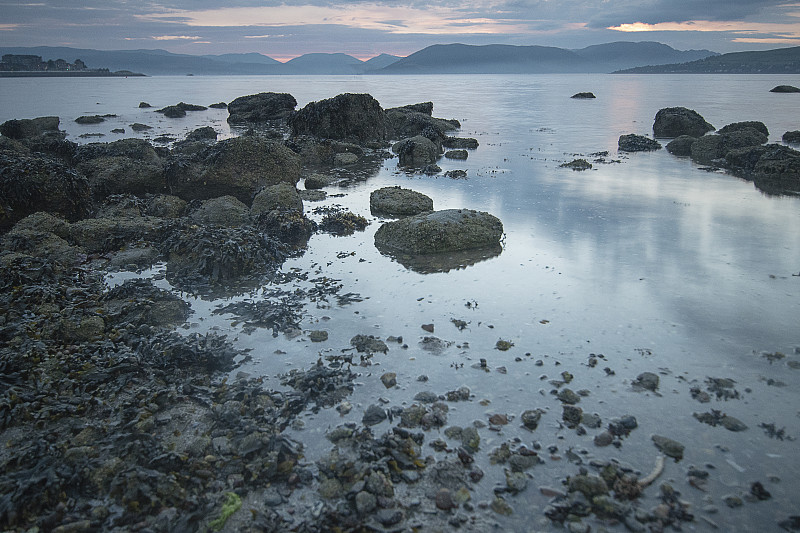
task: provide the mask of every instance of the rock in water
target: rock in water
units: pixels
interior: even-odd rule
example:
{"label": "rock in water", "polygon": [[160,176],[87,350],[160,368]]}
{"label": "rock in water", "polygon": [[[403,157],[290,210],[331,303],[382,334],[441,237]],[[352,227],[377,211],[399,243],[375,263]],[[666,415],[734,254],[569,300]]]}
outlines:
{"label": "rock in water", "polygon": [[421,193],[411,190],[398,187],[385,187],[374,191],[370,195],[370,207],[371,213],[375,215],[406,216],[415,215],[433,210],[433,200],[429,197]]}
{"label": "rock in water", "polygon": [[392,251],[413,254],[427,254],[460,251],[487,247],[498,244],[503,234],[503,226],[500,220],[488,213],[464,209],[451,209],[423,214],[383,224],[375,234],[375,243],[379,250],[388,252]]}
{"label": "rock in water", "polygon": [[230,123],[261,123],[279,120],[285,120],[294,110],[297,104],[296,100],[292,95],[285,93],[264,92],[253,95],[244,96],[237,98],[228,104],[229,116],[227,120]]}
{"label": "rock in water", "polygon": [[700,114],[693,110],[682,107],[673,107],[671,108],[664,108],[658,111],[655,117],[653,128],[654,137],[674,138],[684,135],[689,135],[695,137],[699,137],[710,131],[716,129],[704,119]]}
{"label": "rock in water", "polygon": [[661,144],[654,140],[644,136],[633,134],[619,136],[618,147],[620,151],[630,152],[649,151],[661,149]]}

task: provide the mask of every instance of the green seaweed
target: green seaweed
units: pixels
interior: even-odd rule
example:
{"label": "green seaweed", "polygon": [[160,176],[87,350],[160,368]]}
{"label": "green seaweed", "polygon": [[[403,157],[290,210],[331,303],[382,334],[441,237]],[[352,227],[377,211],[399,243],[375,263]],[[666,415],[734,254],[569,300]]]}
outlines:
{"label": "green seaweed", "polygon": [[209,524],[209,528],[213,531],[218,531],[222,529],[229,517],[241,508],[242,504],[241,498],[236,493],[228,492],[219,517],[211,522]]}

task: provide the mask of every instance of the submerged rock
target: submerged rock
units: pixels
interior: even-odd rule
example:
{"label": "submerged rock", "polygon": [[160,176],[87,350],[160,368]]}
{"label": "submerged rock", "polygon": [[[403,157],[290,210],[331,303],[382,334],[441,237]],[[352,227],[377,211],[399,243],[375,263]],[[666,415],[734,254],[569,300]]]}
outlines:
{"label": "submerged rock", "polygon": [[662,148],[661,144],[653,139],[644,136],[633,134],[619,136],[618,147],[620,151],[630,152],[649,151],[658,150]]}
{"label": "submerged rock", "polygon": [[430,254],[468,250],[496,246],[502,238],[503,226],[500,220],[488,213],[464,209],[452,209],[417,215],[396,221],[384,223],[375,234],[375,243],[380,251],[396,251],[414,254]]}
{"label": "submerged rock", "polygon": [[689,135],[695,137],[699,137],[710,131],[714,131],[714,127],[705,120],[700,114],[693,110],[683,107],[672,107],[670,108],[664,108],[658,111],[655,117],[653,128],[654,136],[660,138],[674,138],[684,135]]}

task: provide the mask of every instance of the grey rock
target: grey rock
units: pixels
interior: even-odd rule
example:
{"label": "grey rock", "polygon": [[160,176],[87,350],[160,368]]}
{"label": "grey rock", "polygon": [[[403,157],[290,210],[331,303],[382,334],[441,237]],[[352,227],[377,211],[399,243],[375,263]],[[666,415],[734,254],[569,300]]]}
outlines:
{"label": "grey rock", "polygon": [[655,392],[658,388],[659,384],[659,378],[657,374],[650,372],[644,372],[638,376],[634,381],[632,385],[633,385],[634,390],[647,390]]}
{"label": "grey rock", "polygon": [[433,200],[429,197],[423,194],[409,189],[405,189],[398,187],[385,187],[371,192],[370,197],[370,210],[373,215],[406,216],[411,216],[426,212],[433,211]]}
{"label": "grey rock", "polygon": [[362,418],[362,423],[367,426],[375,425],[380,423],[387,419],[387,415],[385,410],[378,406],[373,404],[368,407],[364,414]]}
{"label": "grey rock", "polygon": [[459,160],[467,160],[469,153],[465,150],[450,150],[444,153],[445,158]]}
{"label": "grey rock", "polygon": [[274,210],[282,211],[289,211],[303,213],[303,202],[296,188],[292,184],[286,183],[278,183],[278,184],[265,187],[254,197],[250,211],[251,217],[256,218],[262,214],[270,212]]}
{"label": "grey rock", "polygon": [[684,445],[676,441],[666,437],[658,435],[653,435],[652,439],[656,447],[666,455],[675,459],[678,460],[683,459]]}
{"label": "grey rock", "polygon": [[232,196],[224,196],[203,201],[199,208],[190,214],[190,219],[197,224],[208,224],[227,227],[238,227],[250,223],[250,216],[248,207],[236,198]]}

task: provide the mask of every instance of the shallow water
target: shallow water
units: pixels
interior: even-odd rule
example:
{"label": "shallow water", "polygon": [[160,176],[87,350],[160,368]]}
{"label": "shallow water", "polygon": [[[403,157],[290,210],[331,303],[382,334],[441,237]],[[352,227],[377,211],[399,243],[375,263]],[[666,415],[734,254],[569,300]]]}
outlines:
{"label": "shallow water", "polygon": [[[800,85],[800,76],[538,76],[322,77],[178,77],[116,79],[0,79],[0,120],[57,114],[73,140],[83,133],[101,132],[103,142],[118,138],[109,130],[139,121],[155,126],[149,137],[169,132],[179,137],[198,126],[211,124],[224,136],[232,135],[223,109],[191,113],[184,119],[168,119],[136,106],[144,99],[156,107],[185,102],[205,105],[263,91],[291,92],[301,104],[347,92],[369,92],[386,107],[433,100],[435,116],[462,121],[460,136],[477,137],[481,145],[464,161],[440,160],[442,170],[465,169],[467,180],[411,175],[396,170],[396,160],[387,160],[371,177],[327,189],[342,196],[305,206],[340,205],[372,220],[367,230],[349,237],[314,235],[304,256],[288,261],[283,269],[299,268],[342,281],[344,292],[356,292],[366,299],[345,306],[312,304],[306,307],[303,330],[326,329],[330,336],[326,343],[311,343],[307,336],[274,338],[268,329],[245,335],[224,316],[208,315],[221,302],[193,300],[192,329],[227,329],[254,358],[238,370],[268,377],[268,386],[281,387],[275,375],[314,363],[321,356],[342,354],[353,335],[402,336],[408,348],[393,344],[361,371],[351,413],[343,418],[333,408],[307,415],[295,436],[306,443],[308,461],[331,447],[321,436],[329,428],[346,421],[360,422],[364,409],[382,396],[390,406],[409,405],[417,391],[445,392],[466,384],[475,395],[471,402],[451,404],[449,424],[466,425],[495,413],[516,414],[538,407],[548,410],[537,433],[521,429],[515,420],[498,433],[482,428],[482,454],[511,439],[558,446],[560,458],[568,448],[585,449],[595,458],[617,457],[647,473],[656,454],[649,435],[660,432],[687,445],[686,457],[679,465],[669,461],[664,475],[699,511],[707,495],[685,484],[687,465],[713,465],[709,494],[721,513],[708,516],[724,530],[767,529],[799,508],[795,488],[800,468],[795,442],[768,438],[758,424],[771,423],[800,439],[799,372],[785,363],[800,360],[800,198],[766,196],[747,182],[660,151],[627,155],[616,153],[617,138],[624,133],[651,134],[654,114],[662,107],[683,106],[695,109],[716,127],[742,120],[762,120],[775,143],[785,131],[798,129],[797,95],[768,93],[777,84]],[[435,209],[466,208],[488,211],[501,219],[506,233],[501,254],[448,272],[422,274],[376,251],[372,236],[382,222],[369,214],[369,192],[389,184],[413,189],[433,197]],[[608,419],[631,413],[640,423],[620,449],[593,447],[591,438],[559,426],[561,408],[548,383],[566,369],[576,377],[569,387],[591,392],[579,405]],[[551,484],[578,469],[564,458],[534,468],[531,488],[508,500],[517,512],[508,524],[516,528],[532,508],[537,521],[547,500],[535,487]],[[742,399],[699,404],[688,391],[709,377],[734,379]],[[750,428],[738,434],[699,423],[691,414],[716,408],[744,421]],[[718,496],[746,492],[753,481],[762,481],[773,499],[729,511]],[[560,163],[608,150],[607,162],[582,173],[558,167]],[[661,374],[660,394],[633,392],[630,382],[644,370]],[[454,343],[438,356],[422,349],[418,343],[427,333],[419,326],[433,323],[435,336]],[[475,499],[489,499],[493,484],[503,480],[502,467],[488,465]],[[71,121],[80,114],[118,114],[100,126],[80,126]],[[378,377],[396,371],[398,387],[386,391]],[[788,358],[771,364],[760,353],[778,351]],[[592,90],[597,100],[571,100],[569,95]],[[494,349],[499,338],[515,344],[508,352]],[[596,368],[587,367],[589,354],[604,354]],[[489,372],[471,366],[485,357]],[[451,318],[469,322],[461,332]],[[767,384],[769,379],[785,382],[784,388]],[[388,421],[373,431],[389,429]]]}

